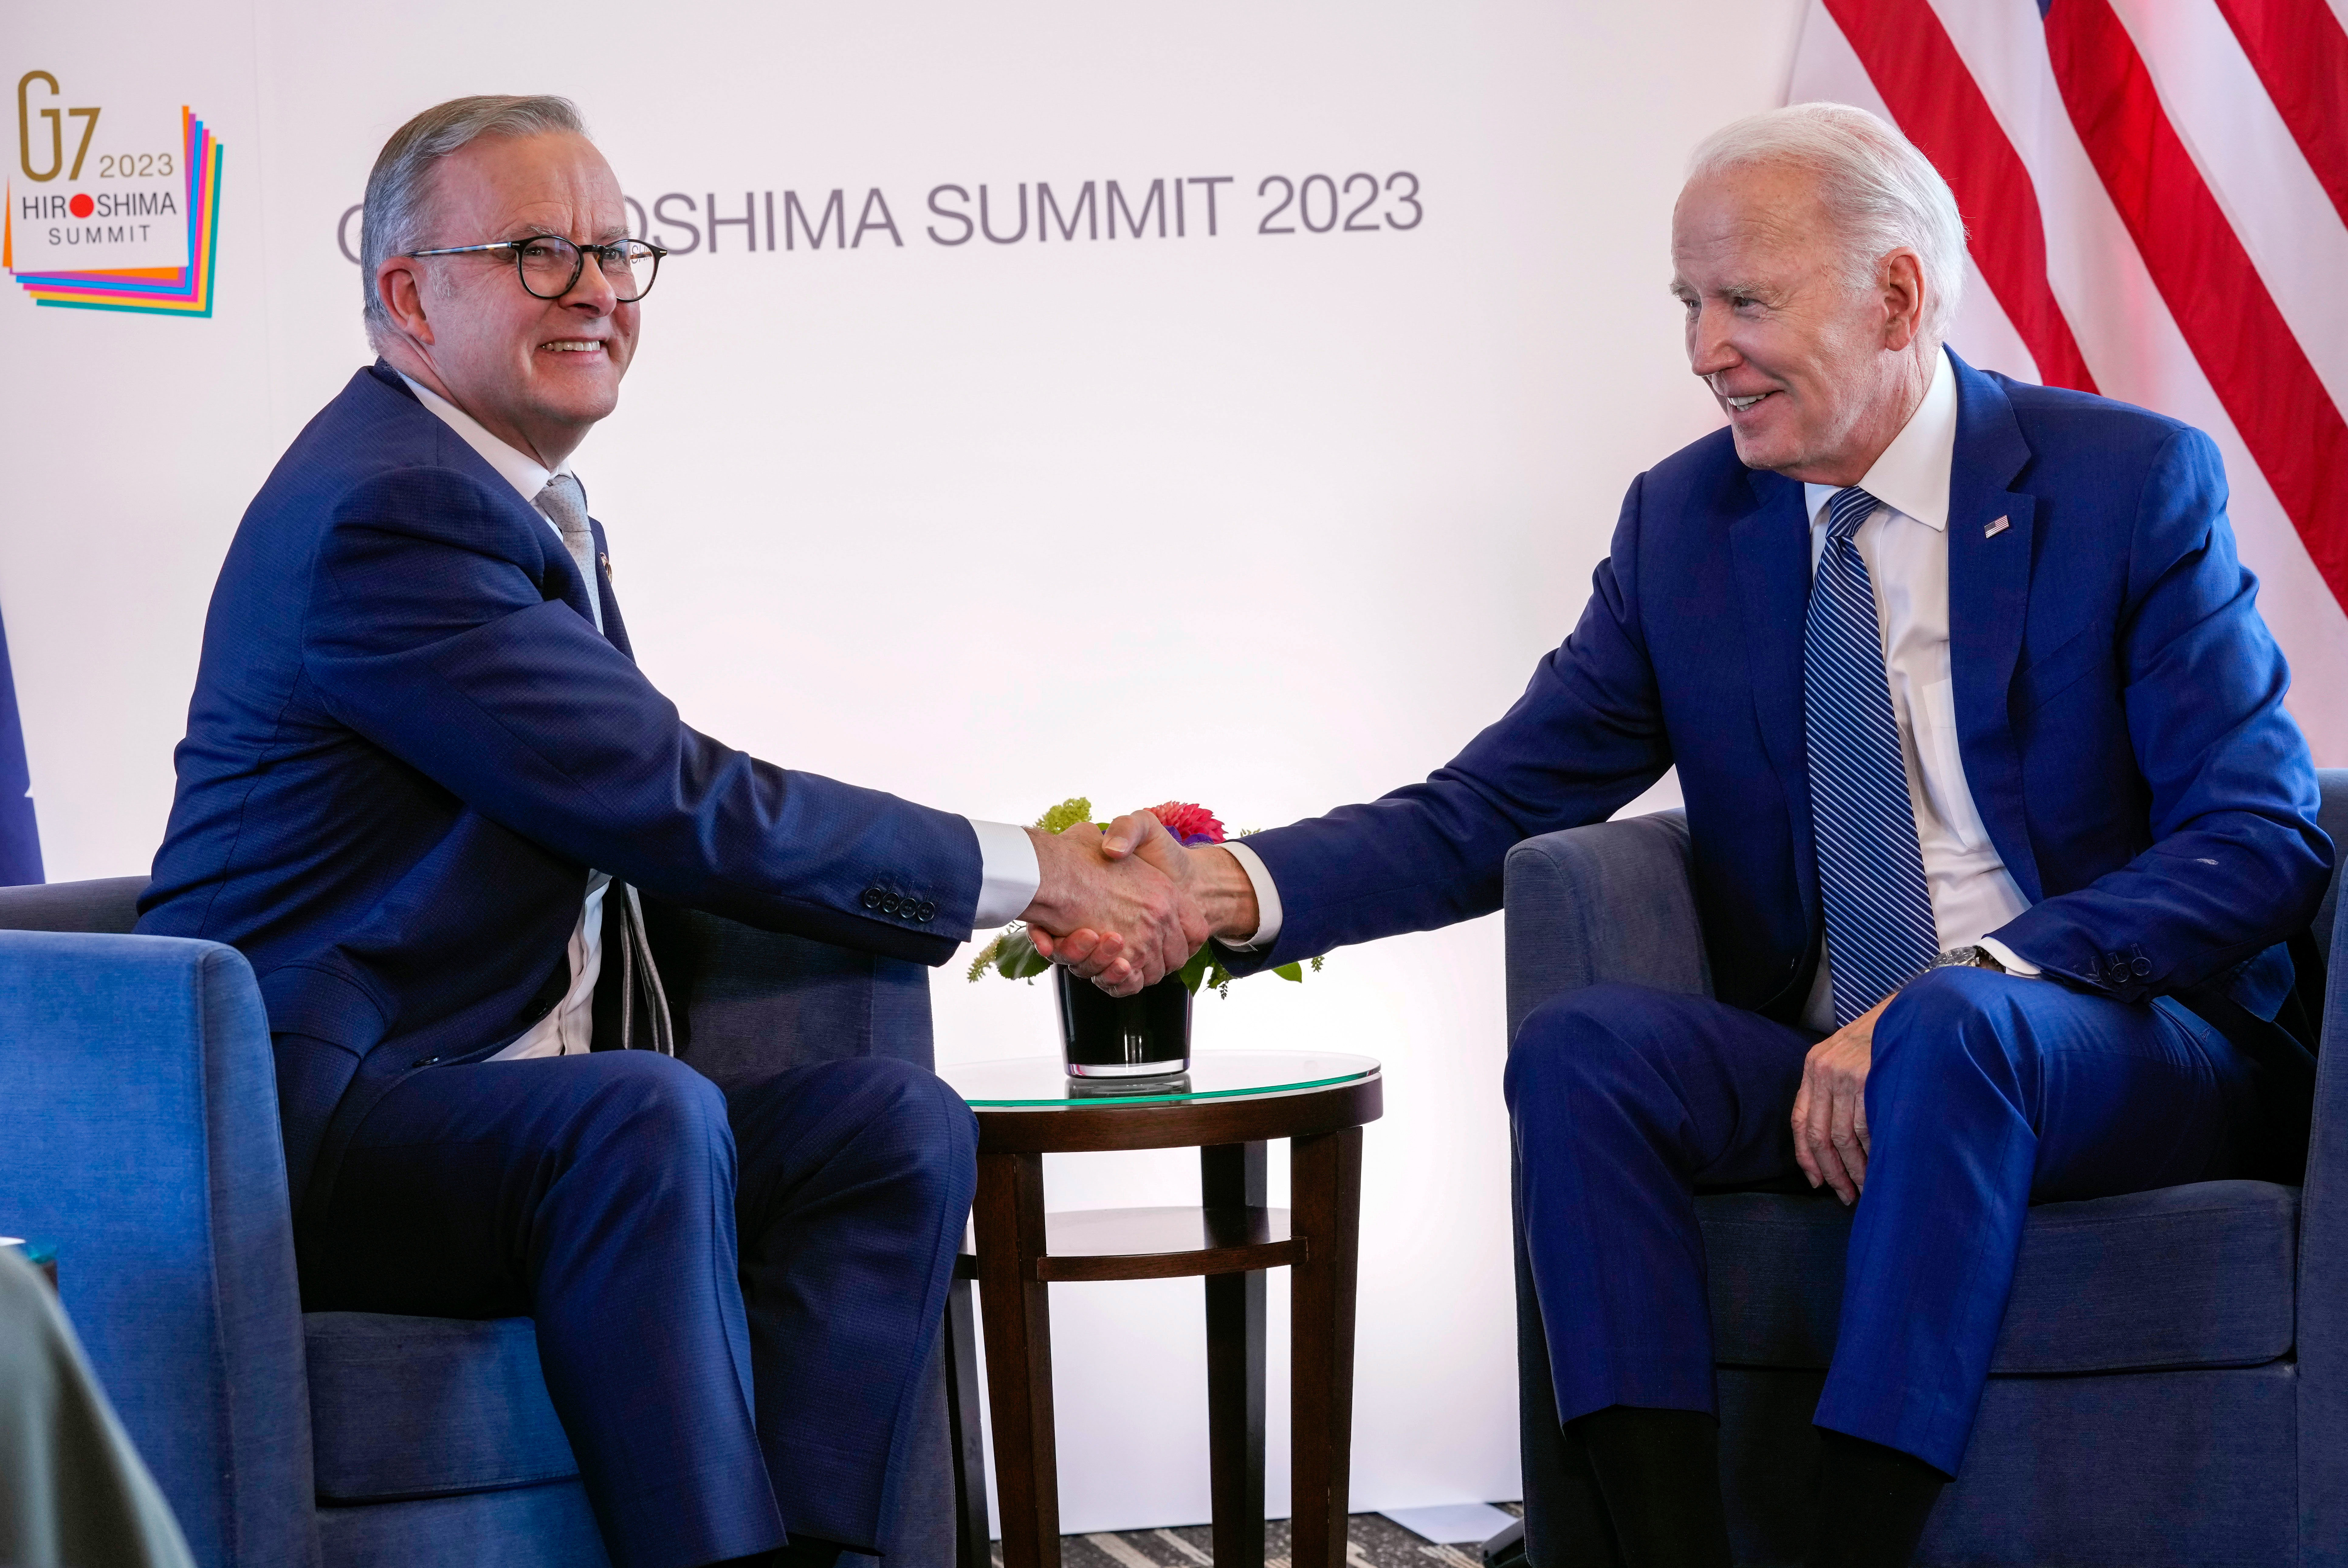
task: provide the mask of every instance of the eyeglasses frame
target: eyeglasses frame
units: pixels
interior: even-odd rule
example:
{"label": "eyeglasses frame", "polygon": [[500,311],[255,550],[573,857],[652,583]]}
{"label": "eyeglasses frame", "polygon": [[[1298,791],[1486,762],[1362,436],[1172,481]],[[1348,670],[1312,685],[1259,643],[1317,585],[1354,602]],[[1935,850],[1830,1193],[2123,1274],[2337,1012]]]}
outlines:
{"label": "eyeglasses frame", "polygon": [[[561,299],[578,286],[588,256],[593,254],[602,276],[613,253],[624,244],[642,244],[653,256],[653,276],[636,295],[622,298],[615,294],[615,303],[634,304],[647,296],[656,279],[660,262],[671,252],[648,241],[629,238],[602,244],[584,245],[561,235],[541,232],[506,241],[420,250],[402,253],[408,259],[510,250],[518,278],[530,297],[551,301]],[[523,272],[522,246],[540,239],[561,240],[577,253],[573,272],[564,287],[552,295],[542,295],[530,287]]]}

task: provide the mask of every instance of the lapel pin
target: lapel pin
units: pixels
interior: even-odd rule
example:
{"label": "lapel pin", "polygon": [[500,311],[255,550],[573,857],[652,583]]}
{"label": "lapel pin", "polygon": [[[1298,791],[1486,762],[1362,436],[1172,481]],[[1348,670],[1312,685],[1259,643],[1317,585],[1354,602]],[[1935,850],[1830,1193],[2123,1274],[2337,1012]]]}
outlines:
{"label": "lapel pin", "polygon": [[[612,574],[612,568],[607,553],[599,552],[598,559],[603,573],[608,579]],[[2003,520],[2000,520],[2002,524]]]}
{"label": "lapel pin", "polygon": [[1993,538],[2010,528],[2009,519],[2005,516],[2002,516],[1984,527],[1984,539]]}

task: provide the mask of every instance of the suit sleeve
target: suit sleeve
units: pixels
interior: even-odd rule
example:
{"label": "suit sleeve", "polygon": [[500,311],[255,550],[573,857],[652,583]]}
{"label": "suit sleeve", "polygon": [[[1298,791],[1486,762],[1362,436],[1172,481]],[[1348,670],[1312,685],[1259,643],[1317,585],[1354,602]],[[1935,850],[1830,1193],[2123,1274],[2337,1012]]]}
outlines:
{"label": "suit sleeve", "polygon": [[1524,693],[1509,710],[1426,781],[1246,840],[1278,886],[1283,918],[1277,940],[1267,948],[1224,954],[1233,973],[1245,974],[1382,936],[1438,927],[1499,909],[1505,856],[1524,837],[1604,820],[1658,779],[1672,764],[1656,682],[1638,617],[1637,585],[1643,475],[1626,496],[1608,558],[1594,572],[1592,594],[1568,641],[1540,662]]}
{"label": "suit sleeve", "polygon": [[673,900],[761,926],[940,964],[969,932],[981,882],[979,848],[968,821],[883,794],[765,763],[693,730],[634,665],[564,601],[542,593],[554,537],[471,476],[449,469],[409,469],[370,480],[341,497],[322,539],[304,630],[304,671],[331,715],[505,828]]}
{"label": "suit sleeve", "polygon": [[2131,539],[2126,606],[2117,634],[2119,677],[2132,748],[2148,795],[2152,845],[2127,863],[2079,889],[2050,896],[1992,934],[2046,972],[2134,1002],[2223,977],[2312,919],[2330,873],[2333,846],[2316,824],[2320,794],[2308,747],[2282,704],[2290,677],[2281,651],[2254,607],[2256,582],[2238,562],[2227,517],[2221,459],[2206,435],[2181,428],[2167,441],[2146,480]]}

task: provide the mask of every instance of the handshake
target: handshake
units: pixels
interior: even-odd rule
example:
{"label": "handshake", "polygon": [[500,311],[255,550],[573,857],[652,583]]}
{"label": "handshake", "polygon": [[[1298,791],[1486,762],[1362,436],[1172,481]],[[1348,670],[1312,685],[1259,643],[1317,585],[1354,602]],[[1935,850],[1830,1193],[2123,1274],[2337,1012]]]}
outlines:
{"label": "handshake", "polygon": [[1209,938],[1246,939],[1259,928],[1261,918],[1253,884],[1236,859],[1219,844],[1184,846],[1148,811],[1122,815],[1103,830],[1082,821],[1057,834],[1031,829],[1041,875],[1037,894],[1022,915],[1039,954],[1116,995],[1128,995],[1179,969]]}

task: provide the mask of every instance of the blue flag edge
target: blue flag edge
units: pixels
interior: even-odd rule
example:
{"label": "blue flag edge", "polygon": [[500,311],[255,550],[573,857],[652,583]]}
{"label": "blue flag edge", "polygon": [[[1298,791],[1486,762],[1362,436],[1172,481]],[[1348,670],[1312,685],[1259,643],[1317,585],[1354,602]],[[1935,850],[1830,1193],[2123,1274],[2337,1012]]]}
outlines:
{"label": "blue flag edge", "polygon": [[0,886],[43,882],[45,878],[34,804],[30,795],[30,779],[4,624],[0,622]]}

